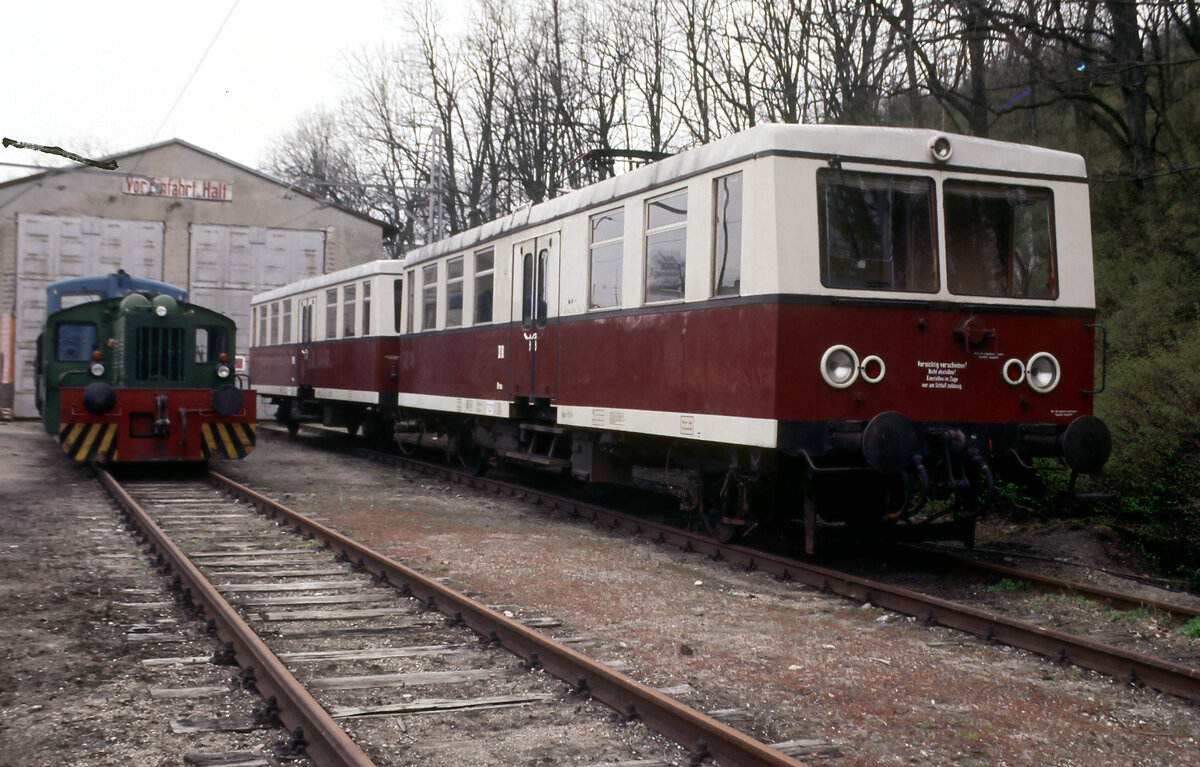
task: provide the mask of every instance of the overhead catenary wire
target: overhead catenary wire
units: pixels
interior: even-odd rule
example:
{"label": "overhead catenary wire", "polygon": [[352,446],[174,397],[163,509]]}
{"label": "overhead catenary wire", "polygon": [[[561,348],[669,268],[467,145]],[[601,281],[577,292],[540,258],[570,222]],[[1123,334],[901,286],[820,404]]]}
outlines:
{"label": "overhead catenary wire", "polygon": [[235,0],[201,56],[179,93],[152,136],[149,143],[153,144],[177,107],[190,86],[193,80],[220,36],[227,23],[236,9],[239,0]]}

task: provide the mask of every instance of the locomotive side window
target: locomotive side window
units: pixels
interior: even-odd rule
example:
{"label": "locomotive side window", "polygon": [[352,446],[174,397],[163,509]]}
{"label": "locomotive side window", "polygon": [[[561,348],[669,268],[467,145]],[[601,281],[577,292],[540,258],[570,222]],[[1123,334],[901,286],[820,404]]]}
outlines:
{"label": "locomotive side window", "polygon": [[463,317],[463,291],[464,257],[460,256],[447,261],[447,308],[446,327],[457,327],[462,325]]}
{"label": "locomotive side window", "polygon": [[714,253],[713,295],[739,295],[740,289],[742,238],[742,175],[740,172],[715,179]]}
{"label": "locomotive side window", "polygon": [[933,217],[933,182],[930,178],[849,172],[838,169],[824,168],[818,171],[818,218],[820,233],[820,267],[822,285],[835,288],[916,292],[935,292],[939,289]]}
{"label": "locomotive side window", "polygon": [[371,293],[371,285],[369,281],[365,281],[361,283],[362,299],[362,304],[361,335],[365,337],[370,334],[370,315]]}
{"label": "locomotive side window", "polygon": [[326,290],[326,339],[333,339],[337,338],[337,288]]}
{"label": "locomotive side window", "polygon": [[281,341],[285,344],[291,343],[292,333],[292,299],[289,298],[282,301],[281,325]]}
{"label": "locomotive side window", "polygon": [[1058,296],[1057,274],[1054,243],[1053,200],[1049,189],[1022,186],[948,180],[943,184],[948,276],[950,291],[956,294],[1035,299],[1054,299]]}
{"label": "locomotive side window", "polygon": [[475,309],[474,324],[490,323],[493,318],[494,262],[494,251],[490,248],[474,254],[474,271]]}
{"label": "locomotive side window", "polygon": [[621,304],[624,219],[624,209],[616,209],[590,216],[590,240],[589,259],[590,281],[589,309],[614,307]]}
{"label": "locomotive side window", "polygon": [[355,336],[356,287],[355,285],[347,285],[343,287],[343,317],[344,329],[343,338],[350,338]]}
{"label": "locomotive side window", "polygon": [[436,328],[437,312],[437,296],[438,264],[434,263],[423,268],[423,307],[422,330],[431,330]]}
{"label": "locomotive side window", "polygon": [[56,361],[83,361],[89,359],[92,352],[95,348],[97,331],[95,323],[64,322],[57,325],[55,329]]}
{"label": "locomotive side window", "polygon": [[681,190],[647,202],[646,226],[645,303],[684,299],[686,263],[687,205],[687,190]]}
{"label": "locomotive side window", "polygon": [[279,313],[280,307],[278,302],[270,304],[269,311],[269,325],[270,329],[269,342],[272,346],[279,342]]}
{"label": "locomotive side window", "polygon": [[195,361],[199,363],[215,363],[220,361],[220,355],[228,352],[228,336],[227,329],[221,326],[200,326],[196,328],[194,349]]}

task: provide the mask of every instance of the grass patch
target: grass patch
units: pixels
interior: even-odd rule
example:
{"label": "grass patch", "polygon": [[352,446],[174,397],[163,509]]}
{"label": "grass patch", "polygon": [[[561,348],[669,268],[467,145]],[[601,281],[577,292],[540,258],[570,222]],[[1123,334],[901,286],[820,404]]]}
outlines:
{"label": "grass patch", "polygon": [[987,587],[987,591],[993,593],[1000,593],[1026,591],[1030,589],[1030,585],[1024,581],[1016,581],[1008,578],[1004,578],[993,584]]}
{"label": "grass patch", "polygon": [[1194,617],[1179,628],[1179,631],[1189,638],[1200,638],[1200,617]]}

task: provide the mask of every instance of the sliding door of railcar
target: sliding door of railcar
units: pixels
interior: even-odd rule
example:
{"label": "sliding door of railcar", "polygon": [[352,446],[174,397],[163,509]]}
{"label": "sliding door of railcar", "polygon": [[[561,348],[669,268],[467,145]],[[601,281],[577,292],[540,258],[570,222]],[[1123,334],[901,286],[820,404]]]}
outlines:
{"label": "sliding door of railcar", "polygon": [[557,398],[558,358],[558,321],[550,322],[551,308],[557,306],[559,274],[559,232],[516,243],[513,254],[513,314],[520,324],[514,324],[510,338],[511,360],[511,392],[512,396],[536,399]]}

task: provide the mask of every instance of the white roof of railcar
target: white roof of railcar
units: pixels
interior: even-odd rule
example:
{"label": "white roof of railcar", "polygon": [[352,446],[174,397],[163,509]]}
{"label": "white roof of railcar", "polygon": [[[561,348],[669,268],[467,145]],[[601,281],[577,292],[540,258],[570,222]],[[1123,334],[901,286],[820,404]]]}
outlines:
{"label": "white roof of railcar", "polygon": [[[465,250],[515,230],[528,228],[574,213],[657,188],[679,183],[683,179],[751,158],[783,154],[822,159],[837,157],[843,162],[889,165],[947,171],[995,173],[1016,177],[1086,181],[1086,165],[1081,155],[1033,146],[922,129],[862,126],[770,124],[752,128],[565,194],[409,252],[402,261],[382,260],[345,269],[259,294],[252,301],[252,305],[378,273],[398,274],[405,268],[453,252]],[[941,135],[950,140],[954,152],[948,161],[935,164],[930,153],[930,143]]]}
{"label": "white roof of railcar", "polygon": [[325,287],[381,274],[401,274],[405,268],[403,262],[395,259],[382,259],[350,267],[326,274],[318,275],[255,295],[251,300],[251,306],[302,293],[310,292]]}
{"label": "white roof of railcar", "polygon": [[[922,129],[862,126],[770,124],[752,128],[571,192],[408,252],[403,260],[407,267],[445,254],[469,248],[513,230],[527,228],[631,195],[677,183],[691,176],[755,157],[776,154],[807,156],[822,160],[837,156],[844,162],[893,165],[955,171],[997,172],[1018,177],[1052,178],[1086,180],[1085,162],[1081,155],[1033,146]],[[930,153],[930,143],[941,135],[950,140],[954,152],[948,162],[934,163]]]}

